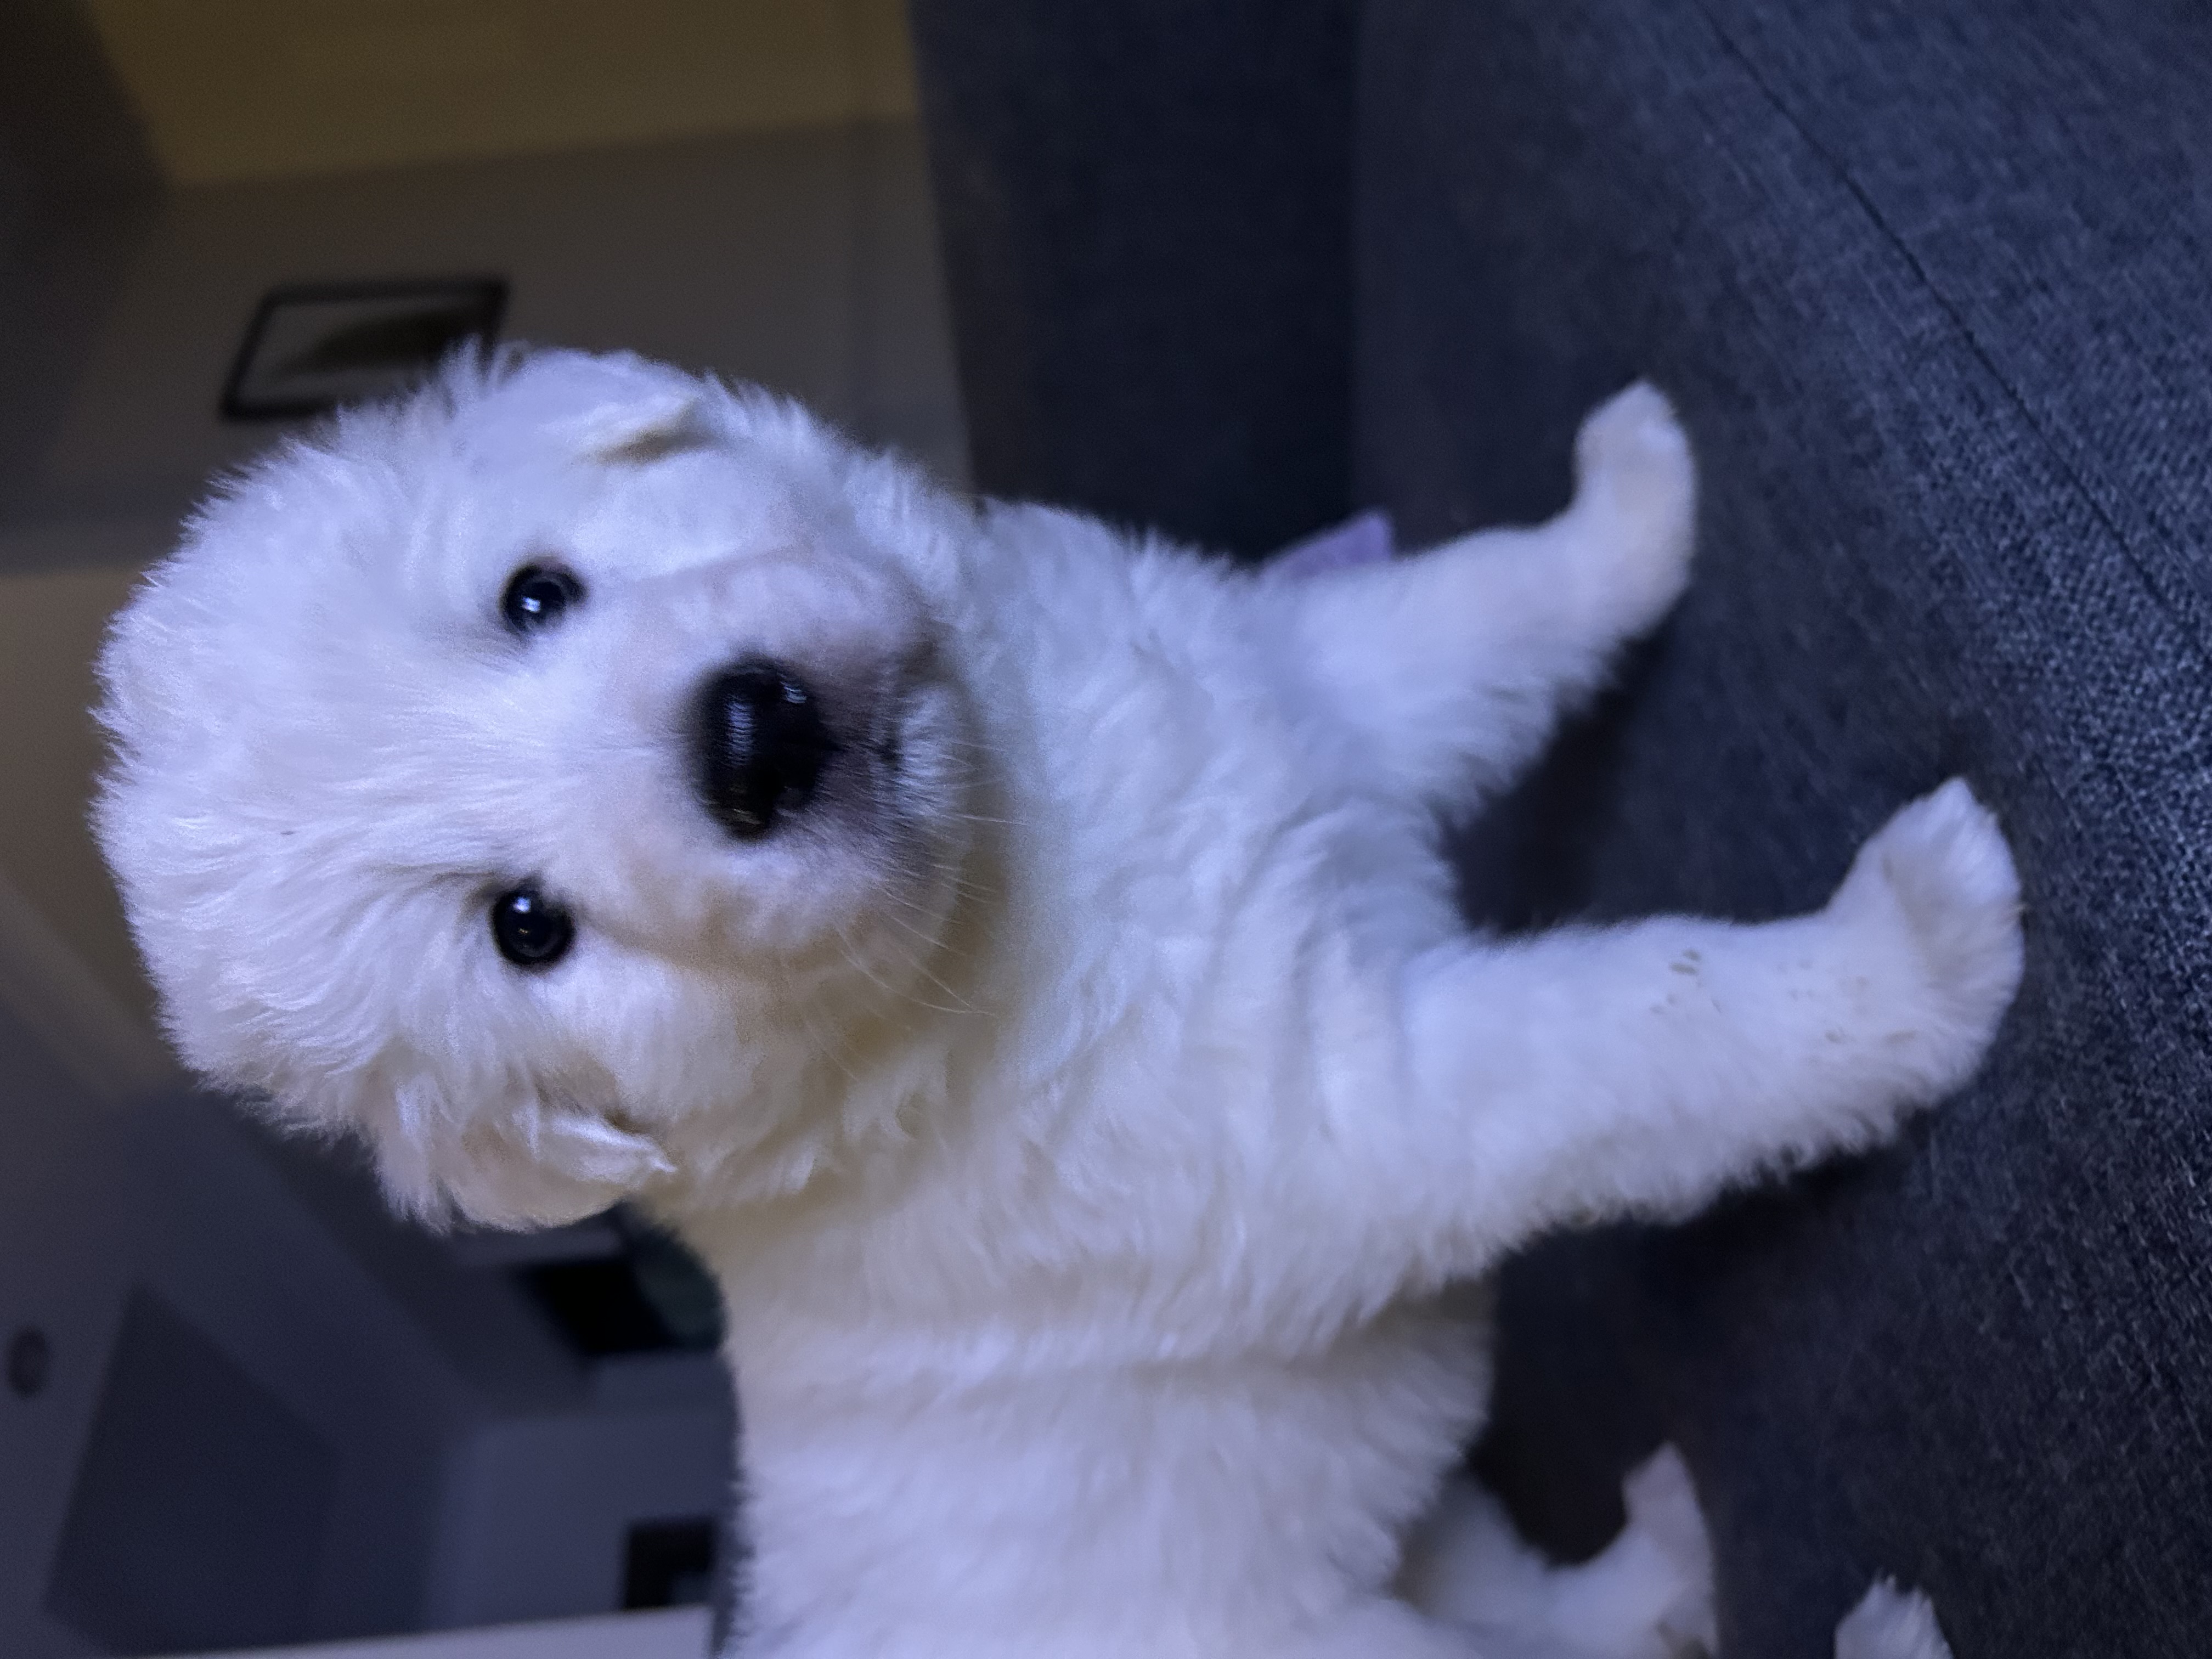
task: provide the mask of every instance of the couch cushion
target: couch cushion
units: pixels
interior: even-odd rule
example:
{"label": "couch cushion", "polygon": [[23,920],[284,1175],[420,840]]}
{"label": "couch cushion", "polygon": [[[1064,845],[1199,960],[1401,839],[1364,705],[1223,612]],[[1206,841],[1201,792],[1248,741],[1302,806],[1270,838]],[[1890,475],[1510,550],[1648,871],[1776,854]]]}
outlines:
{"label": "couch cushion", "polygon": [[976,484],[986,492],[1070,505],[1252,556],[1345,515],[1349,501],[1350,180],[1354,0],[1221,0],[1196,9],[1133,0],[916,0],[911,6]]}
{"label": "couch cushion", "polygon": [[1470,837],[1469,889],[1508,921],[1679,908],[1758,918],[1819,903],[1861,838],[1905,799],[1963,772],[2014,837],[2029,899],[2027,983],[1984,1077],[1893,1151],[1665,1235],[1627,1228],[1549,1244],[1510,1271],[1498,1419],[1485,1457],[1529,1523],[1559,1547],[1593,1548],[1618,1515],[1612,1483],[1662,1433],[1688,1453],[1717,1533],[1726,1650],[1773,1659],[1826,1654],[1834,1620],[1878,1571],[1926,1586],[1960,1655],[2184,1654],[2212,1644],[2212,252],[2202,169],[2212,14],[2123,0],[1844,0],[1829,6],[1376,0],[1363,39],[1358,199],[1357,495],[1389,508],[1409,542],[1558,505],[1578,414],[1626,378],[1649,374],[1678,398],[1705,469],[1698,579],[1674,623],[1537,779]]}

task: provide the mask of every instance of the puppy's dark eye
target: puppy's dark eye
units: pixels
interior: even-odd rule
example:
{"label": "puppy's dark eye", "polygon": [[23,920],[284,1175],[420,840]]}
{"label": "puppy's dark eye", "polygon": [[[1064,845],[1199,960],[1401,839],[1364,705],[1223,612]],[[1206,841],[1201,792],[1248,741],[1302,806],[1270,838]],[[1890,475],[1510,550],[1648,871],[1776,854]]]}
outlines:
{"label": "puppy's dark eye", "polygon": [[585,591],[580,580],[567,570],[553,566],[530,564],[517,569],[507,585],[501,601],[501,611],[506,623],[519,631],[531,631],[550,624],[583,599]]}
{"label": "puppy's dark eye", "polygon": [[574,939],[574,921],[564,908],[544,897],[534,886],[526,885],[505,891],[492,902],[489,921],[495,942],[504,958],[519,968],[534,969],[548,968],[565,956]]}

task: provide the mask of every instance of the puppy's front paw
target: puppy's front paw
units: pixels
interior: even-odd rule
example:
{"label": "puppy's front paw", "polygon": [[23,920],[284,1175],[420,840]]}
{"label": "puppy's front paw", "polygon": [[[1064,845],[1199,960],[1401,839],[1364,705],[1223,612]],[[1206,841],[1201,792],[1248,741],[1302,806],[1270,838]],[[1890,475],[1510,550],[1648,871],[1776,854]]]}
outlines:
{"label": "puppy's front paw", "polygon": [[1942,1635],[1932,1607],[1923,1594],[1904,1591],[1887,1581],[1877,1581],[1838,1627],[1834,1641],[1834,1659],[1952,1659],[1951,1650]]}
{"label": "puppy's front paw", "polygon": [[1629,1529],[1649,1539],[1674,1574],[1674,1591],[1655,1623],[1655,1633],[1666,1652],[1709,1655],[1718,1650],[1711,1541],[1686,1462],[1672,1445],[1662,1447],[1628,1475],[1622,1486]]}
{"label": "puppy's front paw", "polygon": [[1650,384],[1638,381],[1601,405],[1585,419],[1576,442],[1577,511],[1595,519],[1601,544],[1613,555],[1601,578],[1615,585],[1615,596],[1632,606],[1639,623],[1656,621],[1674,603],[1687,583],[1694,531],[1696,475],[1690,444],[1667,398]]}
{"label": "puppy's front paw", "polygon": [[2020,885],[2012,857],[1995,819],[1961,780],[1955,779],[1901,810],[1864,845],[1830,908],[1831,915],[1869,943],[1902,940],[1907,981],[1901,1004],[1883,1010],[1893,1028],[1876,1034],[1879,1041],[1912,1050],[1932,1097],[1958,1087],[1978,1066],[2020,983],[2023,963]]}

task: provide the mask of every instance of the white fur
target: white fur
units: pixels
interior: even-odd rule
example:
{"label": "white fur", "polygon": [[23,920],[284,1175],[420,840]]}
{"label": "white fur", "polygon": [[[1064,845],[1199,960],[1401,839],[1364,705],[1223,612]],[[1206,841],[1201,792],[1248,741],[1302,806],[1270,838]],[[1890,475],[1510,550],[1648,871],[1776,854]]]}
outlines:
{"label": "white fur", "polygon": [[[1657,1468],[1611,1567],[1565,1595],[1528,1583],[1483,1527],[1440,1521],[1407,1571],[1437,1617],[1392,1594],[1409,1536],[1486,1407],[1486,1273],[1540,1231],[1603,1217],[1686,1215],[1734,1183],[1880,1139],[1975,1068],[2021,970],[2014,876],[1993,821],[1955,781],[1897,815],[1819,913],[1758,927],[1672,917],[1504,942],[1468,935],[1455,911],[1435,816],[1507,782],[1626,639],[1658,622],[1686,580],[1694,508],[1690,453],[1663,398],[1633,387],[1586,424],[1572,507],[1543,526],[1480,532],[1413,559],[1304,579],[1250,574],[1039,507],[968,507],[773,401],[628,359],[544,354],[345,418],[235,481],[118,620],[103,665],[115,754],[98,822],[181,1051],[291,1121],[364,1133],[398,1202],[511,1225],[558,1220],[633,1196],[678,1227],[721,1277],[745,1417],[753,1657],[1652,1655],[1711,1634],[1702,1534],[1680,1464]],[[705,675],[765,654],[819,680],[853,782],[757,843],[729,840],[692,799],[681,712]],[[519,972],[492,947],[489,897],[527,877],[574,908],[579,942],[550,971]],[[585,603],[543,636],[515,638],[497,610],[510,571],[551,557],[583,578]]]}
{"label": "white fur", "polygon": [[1835,1659],[1953,1659],[1950,1648],[1942,1634],[1931,1605],[1922,1593],[1900,1591],[1893,1583],[1885,1580],[1875,1583],[1838,1627],[1834,1647]]}

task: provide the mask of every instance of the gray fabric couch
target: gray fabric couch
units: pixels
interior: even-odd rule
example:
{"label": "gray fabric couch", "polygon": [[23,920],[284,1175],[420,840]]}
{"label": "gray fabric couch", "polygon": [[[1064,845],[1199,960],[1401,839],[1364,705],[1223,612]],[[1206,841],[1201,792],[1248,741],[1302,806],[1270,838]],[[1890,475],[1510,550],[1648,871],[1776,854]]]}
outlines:
{"label": "gray fabric couch", "polygon": [[1466,836],[1469,905],[1498,926],[1677,908],[1759,918],[1818,902],[1860,839],[1904,799],[1961,772],[2003,817],[2027,884],[2028,980],[1986,1074],[1893,1151],[1738,1201],[1686,1230],[1617,1229],[1547,1243],[1507,1272],[1498,1413],[1478,1458],[1535,1536],[1568,1555],[1594,1550],[1618,1522],[1617,1477],[1662,1437],[1688,1454],[1717,1533],[1725,1651],[1752,1659],[1825,1656],[1837,1616],[1878,1571],[1928,1588],[1961,1659],[2156,1659],[2212,1654],[2212,9],[2197,0],[913,0],[978,487],[1080,505],[1250,556],[1364,505],[1387,507],[1408,545],[1559,505],[1577,417],[1605,392],[1645,374],[1676,397],[1704,463],[1700,568],[1681,611],[1530,782]]}

